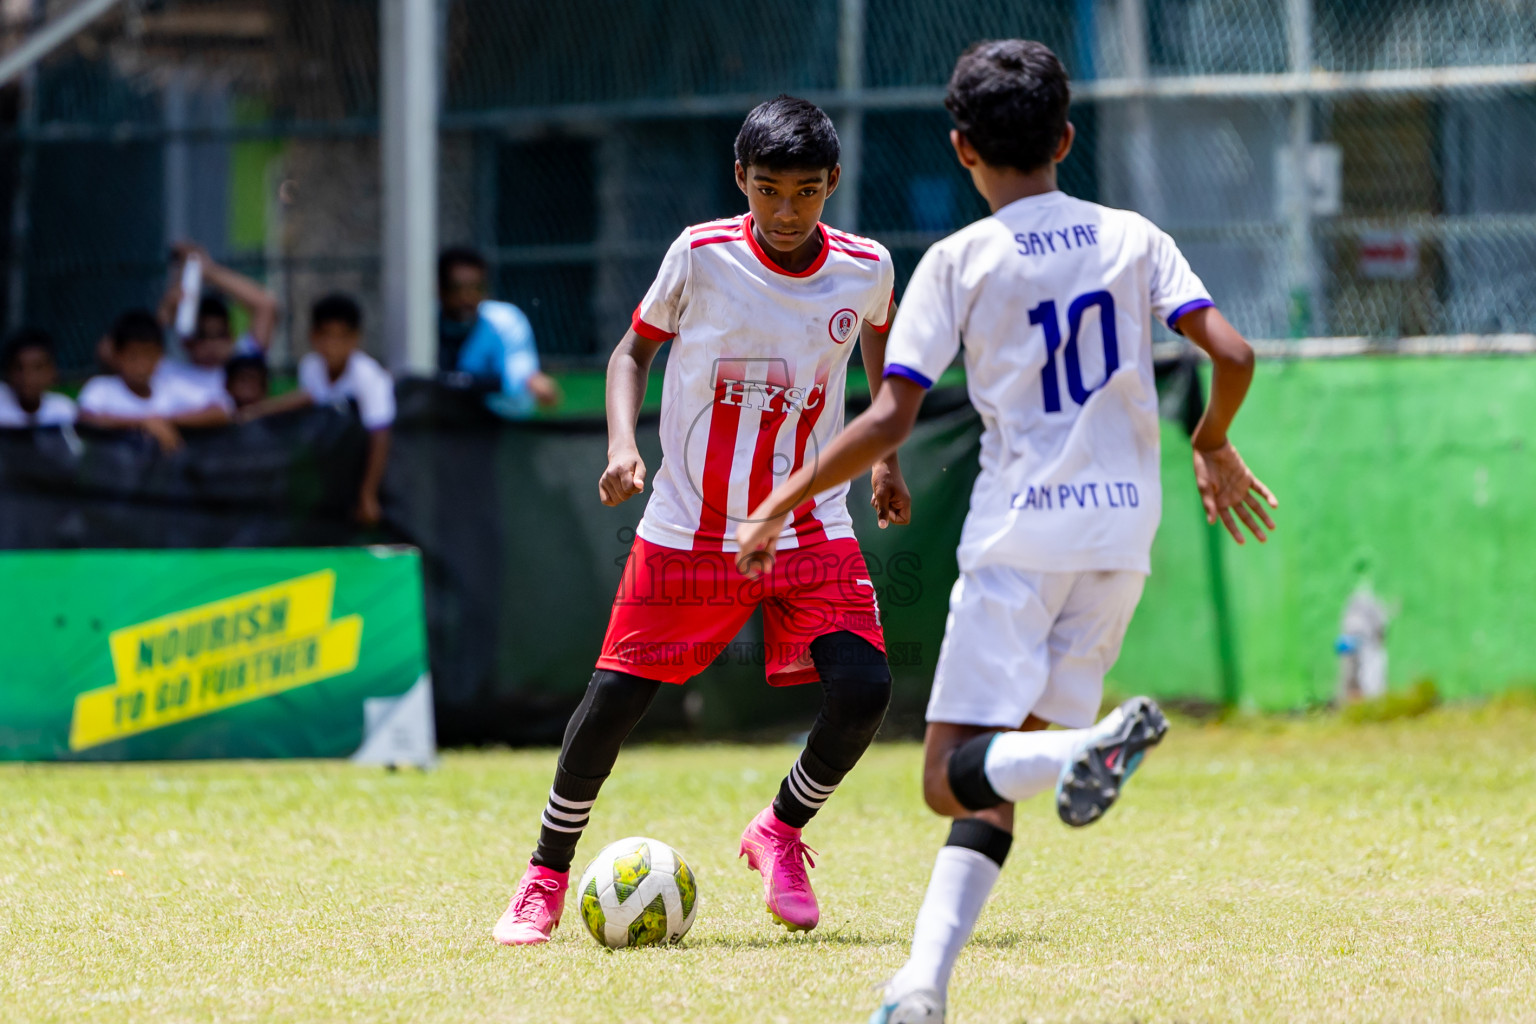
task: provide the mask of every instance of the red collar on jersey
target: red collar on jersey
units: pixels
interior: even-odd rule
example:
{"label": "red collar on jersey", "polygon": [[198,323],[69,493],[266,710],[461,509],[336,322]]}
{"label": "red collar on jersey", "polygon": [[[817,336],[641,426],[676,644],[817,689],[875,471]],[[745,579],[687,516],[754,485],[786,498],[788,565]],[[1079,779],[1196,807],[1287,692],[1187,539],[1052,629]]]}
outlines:
{"label": "red collar on jersey", "polygon": [[817,228],[821,235],[822,245],[820,252],[805,270],[798,272],[791,272],[774,262],[764,251],[755,236],[752,217],[750,213],[743,216],[743,230],[745,239],[753,254],[769,269],[781,275],[798,278],[808,277],[816,273],[826,262],[831,248],[829,236],[825,225],[818,223]]}

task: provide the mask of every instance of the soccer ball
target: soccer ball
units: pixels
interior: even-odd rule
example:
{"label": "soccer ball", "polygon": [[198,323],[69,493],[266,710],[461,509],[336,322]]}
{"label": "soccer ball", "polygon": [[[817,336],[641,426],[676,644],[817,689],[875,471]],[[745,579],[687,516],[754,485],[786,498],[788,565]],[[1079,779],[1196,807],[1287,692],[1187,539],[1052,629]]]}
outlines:
{"label": "soccer ball", "polygon": [[660,841],[643,837],[628,837],[606,846],[586,868],[580,880],[577,893],[581,915],[588,931],[599,943],[613,949],[679,942],[691,927],[697,908],[697,884],[693,872],[678,853]]}

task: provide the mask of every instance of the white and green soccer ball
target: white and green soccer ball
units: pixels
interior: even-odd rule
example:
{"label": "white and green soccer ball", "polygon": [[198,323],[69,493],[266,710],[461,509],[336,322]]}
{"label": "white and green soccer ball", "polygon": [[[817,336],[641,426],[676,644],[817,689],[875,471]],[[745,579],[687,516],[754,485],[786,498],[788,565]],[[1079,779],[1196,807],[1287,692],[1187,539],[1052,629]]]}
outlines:
{"label": "white and green soccer ball", "polygon": [[607,846],[592,860],[581,877],[577,891],[580,913],[586,928],[599,943],[613,949],[679,942],[691,927],[697,910],[698,893],[695,875],[679,854],[666,844],[644,837],[627,837]]}

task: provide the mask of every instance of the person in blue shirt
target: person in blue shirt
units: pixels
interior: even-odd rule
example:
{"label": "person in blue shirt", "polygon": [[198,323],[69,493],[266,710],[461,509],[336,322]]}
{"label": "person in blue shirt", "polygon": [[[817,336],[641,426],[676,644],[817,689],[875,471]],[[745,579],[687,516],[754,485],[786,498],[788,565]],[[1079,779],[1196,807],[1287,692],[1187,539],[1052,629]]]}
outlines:
{"label": "person in blue shirt", "polygon": [[499,380],[500,391],[487,397],[487,405],[495,412],[513,419],[530,416],[537,406],[550,407],[559,403],[562,393],[553,378],[541,371],[532,330],[527,318],[515,304],[487,299],[487,262],[476,250],[460,247],[446,248],[438,258],[438,278],[440,303],[438,369]]}

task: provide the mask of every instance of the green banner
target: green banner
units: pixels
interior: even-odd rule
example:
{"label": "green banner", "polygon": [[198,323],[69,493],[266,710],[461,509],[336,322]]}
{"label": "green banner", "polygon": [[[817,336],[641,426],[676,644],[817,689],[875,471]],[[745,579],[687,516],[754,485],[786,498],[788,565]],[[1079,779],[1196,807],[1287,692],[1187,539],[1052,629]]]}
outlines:
{"label": "green banner", "polygon": [[95,760],[352,756],[361,760],[424,763],[433,756],[430,684],[427,673],[419,554],[408,548],[178,551],[91,551],[0,554],[0,605],[7,625],[0,635],[0,760]]}

